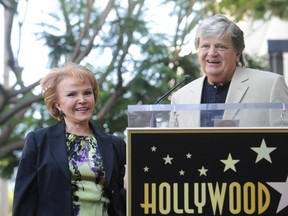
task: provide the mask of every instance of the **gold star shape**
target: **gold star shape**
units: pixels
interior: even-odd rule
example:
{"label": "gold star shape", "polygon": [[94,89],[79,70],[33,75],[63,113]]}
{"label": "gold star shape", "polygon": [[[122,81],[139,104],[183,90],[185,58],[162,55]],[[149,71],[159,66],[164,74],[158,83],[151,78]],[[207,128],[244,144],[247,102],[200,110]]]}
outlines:
{"label": "gold star shape", "polygon": [[205,169],[205,167],[203,165],[202,168],[197,170],[200,172],[199,176],[203,176],[201,175],[207,176],[208,169]]}
{"label": "gold star shape", "polygon": [[225,160],[220,160],[221,162],[225,164],[224,172],[225,172],[229,169],[231,169],[236,172],[235,164],[239,162],[241,160],[233,160],[231,155],[229,152],[228,158]]}
{"label": "gold star shape", "polygon": [[186,156],[187,159],[191,159],[192,158],[192,154],[191,153],[187,153]]}
{"label": "gold star shape", "polygon": [[260,160],[265,159],[269,162],[272,163],[270,155],[271,151],[272,152],[277,148],[275,147],[267,147],[266,143],[264,139],[263,138],[260,146],[261,147],[251,147],[251,149],[257,153],[257,157],[255,163],[259,162]]}
{"label": "gold star shape", "polygon": [[167,156],[163,158],[165,160],[165,164],[172,164],[172,162],[173,158],[169,156],[169,153]]}

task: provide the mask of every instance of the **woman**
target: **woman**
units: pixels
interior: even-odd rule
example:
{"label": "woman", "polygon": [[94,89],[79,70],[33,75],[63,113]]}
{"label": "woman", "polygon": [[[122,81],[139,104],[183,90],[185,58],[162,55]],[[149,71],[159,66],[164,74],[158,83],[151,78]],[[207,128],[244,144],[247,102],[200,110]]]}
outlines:
{"label": "woman", "polygon": [[[223,15],[219,14],[203,19],[197,30],[195,40],[199,63],[204,76],[192,81],[174,93],[171,98],[171,104],[184,104],[229,103],[283,103],[288,101],[288,89],[283,76],[278,74],[249,68],[244,67],[243,55],[242,54],[245,47],[244,36],[243,31],[233,22]],[[238,109],[219,110],[215,110],[189,111],[181,110],[171,113],[170,124],[171,127],[209,127],[218,126],[219,122],[228,126],[232,124],[236,126],[253,127],[280,126],[287,123],[281,118],[282,110],[260,109]]]}
{"label": "woman", "polygon": [[125,175],[126,145],[123,140],[99,130],[90,122],[98,96],[98,84],[92,72],[83,66],[69,62],[60,68],[55,68],[42,79],[41,84],[43,96],[48,109],[53,117],[59,120],[58,124],[28,133],[19,166],[15,185],[13,209],[13,216],[30,216],[34,215],[41,216],[49,215],[54,216],[78,215],[97,216],[126,216],[125,192],[123,179]]}

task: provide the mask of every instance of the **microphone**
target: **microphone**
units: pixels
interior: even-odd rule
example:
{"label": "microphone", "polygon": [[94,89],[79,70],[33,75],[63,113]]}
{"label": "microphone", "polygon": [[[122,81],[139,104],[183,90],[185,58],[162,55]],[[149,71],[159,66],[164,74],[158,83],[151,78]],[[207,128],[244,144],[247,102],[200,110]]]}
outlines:
{"label": "microphone", "polygon": [[[171,94],[172,90],[173,91],[185,82],[186,85],[187,83],[191,78],[191,76],[187,74],[183,77],[185,78],[181,81],[167,92],[157,100],[154,104],[155,105],[156,105],[166,97]],[[150,127],[155,127],[157,126],[156,119],[154,111],[153,111],[151,116],[150,119]]]}

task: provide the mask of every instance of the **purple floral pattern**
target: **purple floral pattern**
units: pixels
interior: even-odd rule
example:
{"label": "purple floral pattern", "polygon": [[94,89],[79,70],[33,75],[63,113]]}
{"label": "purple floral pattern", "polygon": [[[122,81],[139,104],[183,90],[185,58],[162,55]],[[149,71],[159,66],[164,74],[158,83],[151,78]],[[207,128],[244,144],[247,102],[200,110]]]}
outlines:
{"label": "purple floral pattern", "polygon": [[81,183],[82,177],[79,167],[86,165],[88,165],[90,170],[95,174],[95,184],[99,184],[105,185],[106,181],[105,174],[103,166],[103,161],[98,147],[96,138],[93,136],[79,136],[70,133],[66,133],[66,141],[68,154],[68,158],[70,170],[73,177],[71,183],[72,189],[73,211],[73,215],[77,216],[80,215],[80,211],[81,207],[79,203],[78,204],[79,198],[76,191],[83,190],[84,192],[85,188],[84,185]]}

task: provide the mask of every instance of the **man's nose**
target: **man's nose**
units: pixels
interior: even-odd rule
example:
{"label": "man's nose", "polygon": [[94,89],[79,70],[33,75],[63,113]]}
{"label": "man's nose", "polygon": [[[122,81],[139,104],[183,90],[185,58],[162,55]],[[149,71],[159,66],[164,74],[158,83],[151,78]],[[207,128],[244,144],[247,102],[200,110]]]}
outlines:
{"label": "man's nose", "polygon": [[208,55],[214,56],[218,54],[218,49],[216,47],[212,46],[211,46],[208,51]]}

